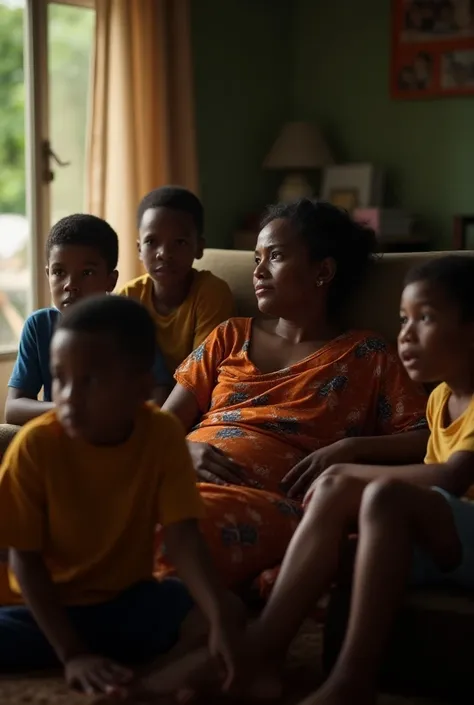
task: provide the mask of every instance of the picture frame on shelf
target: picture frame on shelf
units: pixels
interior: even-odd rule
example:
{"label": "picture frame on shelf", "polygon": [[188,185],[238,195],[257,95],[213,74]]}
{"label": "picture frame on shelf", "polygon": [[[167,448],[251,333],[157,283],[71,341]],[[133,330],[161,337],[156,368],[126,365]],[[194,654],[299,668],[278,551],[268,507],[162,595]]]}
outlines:
{"label": "picture frame on shelf", "polygon": [[358,191],[355,189],[332,189],[329,199],[330,203],[350,213],[352,213],[358,206]]}
{"label": "picture frame on shelf", "polygon": [[383,205],[384,191],[384,174],[383,170],[370,163],[354,164],[331,165],[324,169],[321,193],[321,198],[335,205],[350,211],[356,208],[364,208]]}

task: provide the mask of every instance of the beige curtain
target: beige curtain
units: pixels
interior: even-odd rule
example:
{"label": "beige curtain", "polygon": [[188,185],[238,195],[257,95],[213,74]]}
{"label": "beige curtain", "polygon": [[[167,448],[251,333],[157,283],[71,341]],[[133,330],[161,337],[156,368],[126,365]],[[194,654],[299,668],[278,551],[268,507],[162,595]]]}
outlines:
{"label": "beige curtain", "polygon": [[118,231],[120,243],[120,283],[141,274],[136,249],[136,211],[138,203],[145,193],[163,184],[179,184],[197,192],[197,162],[195,140],[189,0],[96,0],[97,20],[93,80],[93,96],[88,159],[88,211],[105,219]]}

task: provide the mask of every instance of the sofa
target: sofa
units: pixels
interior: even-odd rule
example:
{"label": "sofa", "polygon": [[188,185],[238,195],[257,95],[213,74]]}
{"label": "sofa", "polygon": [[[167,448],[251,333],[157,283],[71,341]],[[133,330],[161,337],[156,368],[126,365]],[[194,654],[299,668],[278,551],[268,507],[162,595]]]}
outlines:
{"label": "sofa", "polygon": [[[474,641],[474,595],[428,589],[410,593],[397,621],[384,665],[381,685],[394,691],[410,691],[424,694],[447,695],[451,700],[469,685],[472,668],[472,645]],[[409,268],[431,257],[439,256],[444,253],[412,253],[408,254],[385,254],[379,258],[356,299],[352,302],[347,315],[349,326],[375,330],[382,334],[391,342],[395,342],[399,326],[399,302],[403,278]],[[258,313],[252,285],[253,252],[207,249],[202,259],[195,263],[198,269],[208,269],[227,281],[233,291],[238,315],[250,316]],[[323,660],[327,671],[337,655],[344,634],[350,596],[350,587],[342,585],[334,587],[325,617],[324,648]],[[5,425],[0,429],[0,457],[12,436],[13,428]]]}

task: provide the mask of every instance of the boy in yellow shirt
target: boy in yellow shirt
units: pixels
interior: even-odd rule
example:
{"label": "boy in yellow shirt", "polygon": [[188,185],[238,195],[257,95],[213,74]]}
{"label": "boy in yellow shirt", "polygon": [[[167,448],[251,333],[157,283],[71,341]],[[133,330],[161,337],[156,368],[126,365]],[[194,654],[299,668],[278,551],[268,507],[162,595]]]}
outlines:
{"label": "boy in yellow shirt", "polygon": [[[210,642],[232,672],[234,651],[229,641],[225,599],[196,523],[203,511],[183,431],[177,419],[149,403],[156,346],[154,323],[146,310],[136,302],[122,297],[98,297],[85,298],[66,311],[59,321],[50,346],[54,409],[26,424],[9,447],[0,470],[0,545],[9,545],[12,588],[21,591],[27,606],[0,607],[0,667],[5,670],[49,668],[62,662],[68,684],[89,693],[122,691],[134,676],[128,664],[151,661],[157,654],[167,652],[177,640],[182,622],[192,608],[192,596],[210,623]],[[152,577],[155,524],[164,525],[167,547],[189,589],[179,580],[154,581]]]}
{"label": "boy in yellow shirt", "polygon": [[119,293],[140,301],[152,315],[156,328],[157,342],[167,364],[170,375],[170,387],[175,369],[195,348],[199,346],[214,328],[233,314],[233,299],[228,284],[208,271],[198,271],[193,268],[193,260],[202,258],[204,246],[204,210],[200,201],[192,192],[180,187],[167,186],[154,190],[144,197],[138,208],[137,219],[139,232],[138,247],[139,255],[147,273],[126,284]]}

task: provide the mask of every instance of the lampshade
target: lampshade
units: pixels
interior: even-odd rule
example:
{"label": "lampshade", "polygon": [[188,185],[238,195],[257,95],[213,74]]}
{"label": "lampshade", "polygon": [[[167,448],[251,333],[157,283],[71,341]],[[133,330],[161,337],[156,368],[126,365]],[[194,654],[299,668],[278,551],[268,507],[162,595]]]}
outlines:
{"label": "lampshade", "polygon": [[297,121],[285,124],[263,163],[263,167],[267,169],[295,170],[306,169],[316,169],[334,163],[331,152],[318,127],[312,123]]}

